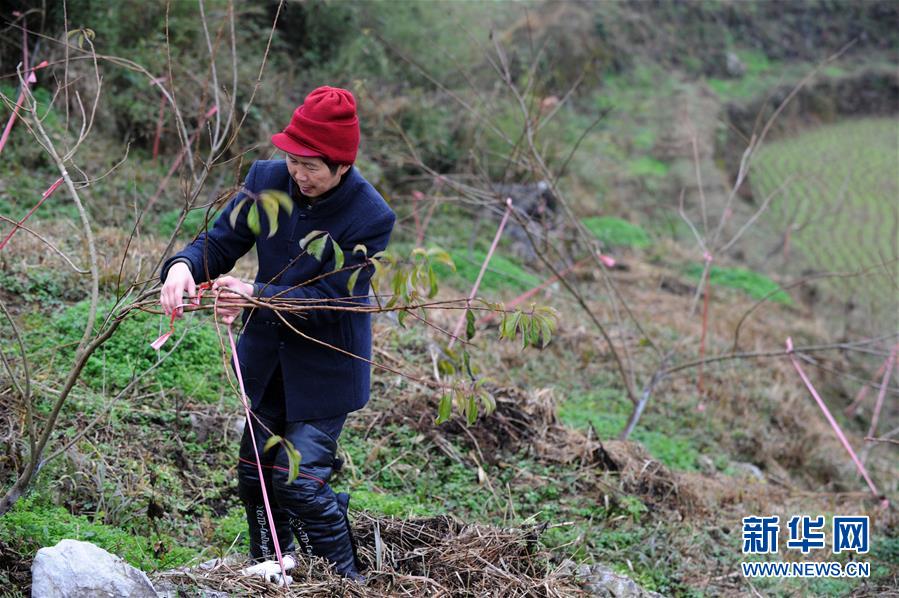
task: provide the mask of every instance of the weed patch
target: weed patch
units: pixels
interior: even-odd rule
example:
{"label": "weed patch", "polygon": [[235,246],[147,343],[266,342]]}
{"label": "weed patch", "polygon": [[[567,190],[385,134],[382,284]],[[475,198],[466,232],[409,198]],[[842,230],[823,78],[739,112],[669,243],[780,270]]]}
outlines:
{"label": "weed patch", "polygon": [[612,246],[620,246],[642,248],[648,247],[651,243],[649,236],[643,228],[622,219],[613,217],[589,217],[582,220],[583,225],[602,242]]}
{"label": "weed patch", "polygon": [[[779,290],[780,286],[767,276],[744,268],[711,266],[710,278],[712,286],[721,286],[741,290],[756,299],[761,299],[771,294],[768,300],[787,305],[793,305],[793,300],[785,291]],[[692,264],[686,268],[686,274],[696,281],[700,280],[704,269],[702,265]]]}

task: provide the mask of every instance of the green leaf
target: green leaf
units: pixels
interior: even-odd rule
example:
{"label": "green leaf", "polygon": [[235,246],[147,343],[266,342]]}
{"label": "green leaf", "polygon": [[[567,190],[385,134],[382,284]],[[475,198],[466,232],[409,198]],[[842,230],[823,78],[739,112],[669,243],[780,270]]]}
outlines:
{"label": "green leaf", "polygon": [[438,371],[442,374],[446,376],[450,376],[455,374],[456,370],[455,366],[447,359],[439,359],[437,365]]}
{"label": "green leaf", "polygon": [[263,452],[267,452],[273,447],[282,441],[282,437],[278,435],[272,435],[266,442],[263,448]]}
{"label": "green leaf", "polygon": [[338,243],[334,242],[332,237],[332,246],[334,251],[335,257],[335,270],[338,270],[342,268],[344,264],[344,253],[342,249]]}
{"label": "green leaf", "polygon": [[449,420],[452,409],[452,395],[448,393],[443,395],[438,407],[438,416],[434,422],[438,424],[441,424]]}
{"label": "green leaf", "polygon": [[312,240],[306,247],[307,252],[315,258],[316,260],[321,261],[324,250],[327,237],[323,235]]}
{"label": "green leaf", "polygon": [[469,426],[473,425],[476,421],[478,416],[478,404],[474,393],[468,397],[468,406],[466,414],[467,418],[467,422]]}
{"label": "green leaf", "polygon": [[264,192],[260,197],[260,201],[265,212],[269,227],[269,232],[267,238],[271,238],[277,231],[278,227],[278,201],[268,193]]}
{"label": "green leaf", "polygon": [[467,340],[471,340],[476,335],[475,319],[474,312],[470,309],[466,309],[466,336]]}
{"label": "green leaf", "polygon": [[471,367],[470,362],[470,355],[467,350],[463,350],[462,356],[463,358],[463,364],[467,373],[469,377],[474,378]]}
{"label": "green leaf", "polygon": [[427,270],[429,286],[429,290],[428,297],[431,298],[435,297],[438,291],[438,287],[437,278],[433,268],[431,265],[428,265],[428,270]]}
{"label": "green leaf", "polygon": [[229,216],[229,221],[232,229],[236,228],[237,220],[238,216],[244,205],[248,201],[249,197],[245,197],[236,203]]}
{"label": "green leaf", "polygon": [[257,205],[254,201],[250,207],[248,212],[247,219],[247,224],[249,228],[254,234],[258,236],[261,232],[260,225],[259,213]]}
{"label": "green leaf", "polygon": [[299,245],[300,249],[305,249],[310,241],[315,238],[319,236],[327,233],[324,231],[318,230],[314,230],[307,234],[304,238],[300,240]]}
{"label": "green leaf", "polygon": [[289,471],[288,478],[288,483],[292,483],[299,475],[299,467],[302,460],[301,455],[290,441],[285,439],[285,451],[288,458],[288,467]]}
{"label": "green leaf", "polygon": [[552,335],[552,327],[550,322],[546,319],[542,319],[540,323],[540,330],[542,338],[542,347],[544,347],[550,342]]}
{"label": "green leaf", "polygon": [[356,268],[351,274],[348,280],[347,285],[347,289],[350,295],[353,295],[357,280],[362,268]]}
{"label": "green leaf", "polygon": [[456,271],[456,267],[453,260],[445,250],[435,247],[427,249],[427,254],[429,258],[435,259],[449,267],[451,270]]}
{"label": "green leaf", "polygon": [[397,317],[398,324],[402,327],[405,328],[405,326],[404,322],[407,316],[408,316],[408,312],[404,310],[398,312]]}
{"label": "green leaf", "polygon": [[272,198],[290,215],[292,212],[294,204],[293,200],[285,192],[277,190],[267,190],[262,193],[263,199],[267,196]]}

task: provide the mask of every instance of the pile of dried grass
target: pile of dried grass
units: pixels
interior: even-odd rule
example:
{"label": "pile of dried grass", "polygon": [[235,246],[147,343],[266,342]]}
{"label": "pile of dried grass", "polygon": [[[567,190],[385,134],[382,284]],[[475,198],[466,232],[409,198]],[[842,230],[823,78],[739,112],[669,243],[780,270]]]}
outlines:
{"label": "pile of dried grass", "polygon": [[582,591],[571,576],[551,569],[547,555],[536,542],[544,526],[536,526],[525,529],[501,529],[484,525],[466,525],[446,516],[405,520],[390,518],[377,518],[365,513],[356,515],[354,527],[359,553],[368,581],[364,587],[350,582],[333,573],[322,560],[302,562],[290,573],[294,580],[286,591],[257,578],[244,578],[239,571],[246,563],[227,560],[191,569],[166,572],[156,575],[155,583],[172,591],[201,588],[238,595],[271,596],[536,596],[548,597],[582,595]]}
{"label": "pile of dried grass", "polygon": [[404,424],[423,434],[454,459],[465,461],[451,446],[450,439],[479,455],[482,460],[492,464],[503,455],[523,451],[541,461],[561,464],[579,462],[582,466],[599,462],[600,456],[600,444],[592,434],[566,427],[559,422],[556,415],[557,401],[552,389],[546,388],[528,391],[515,387],[498,387],[489,389],[496,402],[496,410],[488,416],[480,417],[474,425],[468,427],[460,415],[440,426],[434,426],[433,418],[437,410],[437,397],[427,398],[427,408],[410,408],[407,401],[421,402],[421,396],[410,396],[392,403],[384,416],[387,422]]}

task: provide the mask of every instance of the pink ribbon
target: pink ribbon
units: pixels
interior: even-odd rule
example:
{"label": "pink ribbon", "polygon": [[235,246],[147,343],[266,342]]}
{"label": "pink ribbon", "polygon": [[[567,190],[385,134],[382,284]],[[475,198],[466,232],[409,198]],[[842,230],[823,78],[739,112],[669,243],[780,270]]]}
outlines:
{"label": "pink ribbon", "polygon": [[[512,207],[512,202],[511,198],[506,198],[506,209],[484,261],[482,265],[477,278],[472,288],[467,300],[468,305],[474,298],[494,252],[497,246],[502,233],[511,213]],[[466,314],[464,311],[459,318],[452,337],[447,347],[452,348],[456,340],[460,335],[466,319]]]}
{"label": "pink ribbon", "polygon": [[808,389],[812,395],[840,441],[861,474],[875,498],[880,499],[880,506],[884,509],[888,508],[889,504],[888,500],[882,495],[878,491],[865,468],[857,456],[845,435],[801,367],[794,353],[792,340],[789,336],[786,340],[786,349],[795,368]]}
{"label": "pink ribbon", "polygon": [[[179,154],[153,195],[144,207],[144,212],[149,211],[149,209],[161,195],[169,180],[177,170],[187,152],[187,147],[183,147]],[[200,120],[197,128],[192,135],[188,143],[188,146],[194,143],[202,130],[205,123],[212,116],[218,112],[217,106],[212,106],[204,115]]]}
{"label": "pink ribbon", "polygon": [[868,437],[874,437],[887,388],[889,384],[897,354],[897,349],[899,349],[899,344],[894,346],[886,363],[886,369],[875,405],[869,430]]}
{"label": "pink ribbon", "polygon": [[[843,412],[848,416],[853,416],[866,396],[869,388],[869,385],[864,384],[860,389],[852,403]],[[899,348],[899,343],[894,348],[889,357],[880,366],[871,382],[872,386],[876,381],[877,379],[882,377],[888,364],[896,361],[897,356],[895,353],[896,349]]]}
{"label": "pink ribbon", "polygon": [[62,183],[64,180],[61,176],[45,191],[37,204],[20,220],[0,243],[0,252],[12,237],[28,219],[42,204]]}
{"label": "pink ribbon", "polygon": [[[0,153],[4,148],[14,123],[18,116],[18,111],[24,103],[25,97],[25,89],[19,94],[16,105],[8,121],[0,138]],[[28,72],[25,83],[29,86],[37,81],[33,71],[49,66],[49,62],[45,60]]]}
{"label": "pink ribbon", "polygon": [[[252,415],[247,398],[233,333],[230,325],[226,325],[228,332],[231,354],[239,386],[241,401],[244,407],[256,461],[257,470],[261,486],[263,501],[274,545],[277,558],[282,574],[282,581],[286,584],[287,576],[279,541],[268,496],[263,472],[252,423]],[[174,321],[177,308],[193,304],[179,304],[173,311],[170,322],[170,330],[159,337],[150,345],[157,352],[174,332]],[[204,290],[210,289],[210,283],[206,282],[198,286],[196,303],[198,304]],[[217,309],[218,294],[216,294],[215,306]]]}

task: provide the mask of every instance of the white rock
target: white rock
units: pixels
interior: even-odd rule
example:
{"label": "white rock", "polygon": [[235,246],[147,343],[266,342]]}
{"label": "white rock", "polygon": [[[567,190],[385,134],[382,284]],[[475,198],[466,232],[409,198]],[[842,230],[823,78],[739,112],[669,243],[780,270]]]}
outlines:
{"label": "white rock", "polygon": [[35,556],[32,567],[32,598],[69,598],[90,596],[100,598],[126,597],[137,598],[156,598],[157,594],[146,575],[141,571],[129,565],[122,559],[88,542],[66,539],[54,546],[40,549]]}

